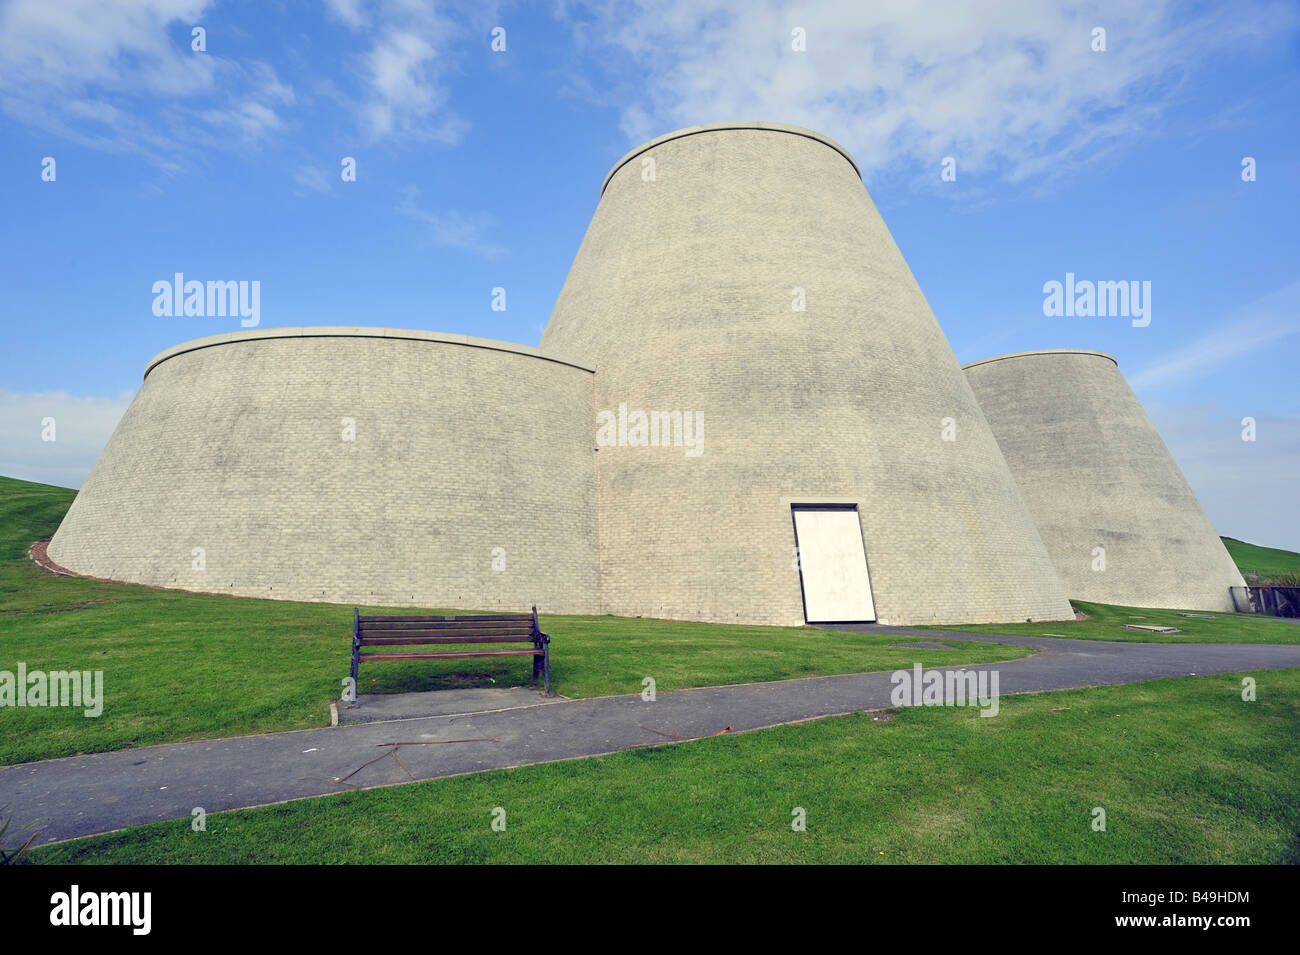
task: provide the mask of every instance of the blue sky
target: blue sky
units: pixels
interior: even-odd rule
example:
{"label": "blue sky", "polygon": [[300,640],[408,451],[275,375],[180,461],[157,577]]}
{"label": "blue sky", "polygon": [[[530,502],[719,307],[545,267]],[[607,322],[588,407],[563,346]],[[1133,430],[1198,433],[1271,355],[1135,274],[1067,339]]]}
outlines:
{"label": "blue sky", "polygon": [[[1300,327],[1300,15],[1295,3],[734,3],[420,3],[391,0],[312,2],[4,0],[0,4],[0,247],[5,345],[0,355],[0,474],[79,486],[155,353],[184,340],[239,329],[239,318],[155,317],[152,284],[179,271],[191,278],[260,280],[262,327],[337,324],[422,328],[537,344],[612,163],[640,141],[688,125],[749,118],[811,127],[846,145],[961,361],[1032,348],[1081,347],[1113,352],[1222,534],[1300,550],[1300,390],[1295,369]],[[1043,285],[1070,272],[1087,279],[1150,281],[1152,322],[1043,316]],[[41,443],[39,420],[57,418],[60,440]],[[1257,419],[1257,441],[1240,441],[1242,417]],[[340,180],[342,157],[356,158],[357,182]],[[956,159],[957,181],[940,181],[944,156]],[[507,311],[490,309],[495,286],[507,289]],[[1255,158],[1257,181],[1242,181],[1242,157]],[[206,30],[206,52],[191,50],[192,27]],[[43,157],[56,159],[56,181],[41,181]],[[790,50],[793,28],[806,31],[807,51]],[[506,51],[491,50],[493,27],[505,28]],[[1093,28],[1106,29],[1106,51],[1091,50]]]}

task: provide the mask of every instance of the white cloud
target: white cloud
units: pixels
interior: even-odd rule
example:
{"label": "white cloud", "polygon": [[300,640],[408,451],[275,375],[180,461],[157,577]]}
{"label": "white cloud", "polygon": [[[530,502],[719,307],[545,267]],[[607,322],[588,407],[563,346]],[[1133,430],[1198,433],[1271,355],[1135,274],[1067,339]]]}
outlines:
{"label": "white cloud", "polygon": [[368,21],[362,0],[326,0],[326,6],[332,15],[354,30],[364,27]]}
{"label": "white cloud", "polygon": [[[133,396],[129,391],[111,398],[73,396],[65,392],[24,393],[0,388],[0,474],[22,479],[61,486],[79,488],[123,415]],[[54,418],[54,441],[43,441],[46,418]]]}
{"label": "white cloud", "polygon": [[207,89],[213,81],[213,58],[191,55],[188,44],[180,46],[166,32],[170,24],[201,25],[208,0],[108,0],[12,0],[0,10],[0,63],[4,63],[5,86],[22,82],[43,85],[69,94],[93,84],[109,89],[129,86],[172,95],[182,95]]}
{"label": "white cloud", "polygon": [[351,58],[351,69],[361,83],[361,92],[352,105],[363,128],[373,140],[393,139],[430,140],[456,145],[470,126],[450,105],[448,81],[475,31],[484,32],[497,13],[496,3],[449,3],[436,5],[403,0],[380,0],[370,10],[350,0],[329,0],[330,13],[368,40],[366,52]]}
{"label": "white cloud", "polygon": [[1171,352],[1129,377],[1129,383],[1135,391],[1151,390],[1169,383],[1183,386],[1247,354],[1258,351],[1287,337],[1300,333],[1300,280],[1273,292],[1228,316],[1224,323],[1182,347]]}
{"label": "white cloud", "polygon": [[273,110],[255,101],[248,100],[226,109],[203,111],[202,116],[215,127],[231,129],[247,140],[259,140],[268,132],[278,129],[282,124],[280,119]]}
{"label": "white cloud", "polygon": [[328,172],[320,167],[312,166],[303,166],[298,169],[294,176],[295,183],[303,188],[318,192],[328,192],[333,184]]}
{"label": "white cloud", "polygon": [[408,125],[433,113],[445,98],[445,93],[434,83],[436,54],[433,47],[419,35],[408,32],[390,31],[372,47],[367,56],[368,80],[374,96],[365,110],[371,134],[381,138],[393,133],[397,124]]}
{"label": "white cloud", "polygon": [[[211,149],[257,145],[291,131],[288,109],[316,107],[322,98],[342,107],[370,140],[459,143],[470,125],[452,106],[449,83],[478,35],[486,49],[489,25],[498,22],[498,3],[457,0],[436,4],[419,0],[329,0],[315,11],[322,20],[347,27],[341,49],[329,48],[330,60],[311,62],[301,48],[316,41],[309,31],[320,24],[304,24],[301,34],[287,37],[276,61],[310,73],[303,88],[317,93],[300,104],[294,90],[268,63],[247,57],[239,46],[251,41],[245,30],[230,24],[238,11],[203,0],[0,0],[0,110],[22,123],[94,149],[145,154],[155,164],[171,170]],[[191,51],[189,30],[196,25],[208,29],[208,52]]]}
{"label": "white cloud", "polygon": [[[606,101],[620,108],[623,132],[636,143],[679,127],[722,120],[761,120],[807,126],[840,141],[853,152],[867,174],[903,161],[937,178],[941,157],[955,156],[959,172],[981,170],[1009,181],[1042,179],[1131,142],[1146,141],[1187,73],[1210,66],[1223,51],[1246,53],[1255,41],[1278,40],[1297,19],[1295,9],[1261,0],[1222,7],[1188,7],[1169,0],[1108,0],[1084,6],[1015,0],[994,5],[948,0],[921,4],[910,0],[810,0],[804,4],[773,0],[671,0],[659,3],[590,2],[561,7],[562,15],[582,10],[590,16],[574,18],[574,38],[587,60],[609,63]],[[1091,51],[1091,30],[1098,25],[1107,29],[1107,52]],[[791,30],[806,30],[807,52],[791,51]]]}
{"label": "white cloud", "polygon": [[427,224],[430,228],[430,235],[436,245],[459,248],[487,258],[496,258],[508,251],[501,246],[484,239],[483,233],[492,223],[487,216],[467,216],[455,211],[432,213],[418,207],[420,190],[412,185],[405,188],[397,210],[402,214]]}
{"label": "white cloud", "polygon": [[229,143],[228,130],[237,129],[243,141],[276,131],[282,126],[274,105],[293,103],[293,90],[279,80],[273,68],[262,62],[241,63],[213,52],[193,52],[190,47],[189,28],[204,25],[211,4],[204,0],[12,0],[0,6],[0,109],[17,120],[82,145],[107,151],[142,153],[163,168],[175,168],[177,150]]}

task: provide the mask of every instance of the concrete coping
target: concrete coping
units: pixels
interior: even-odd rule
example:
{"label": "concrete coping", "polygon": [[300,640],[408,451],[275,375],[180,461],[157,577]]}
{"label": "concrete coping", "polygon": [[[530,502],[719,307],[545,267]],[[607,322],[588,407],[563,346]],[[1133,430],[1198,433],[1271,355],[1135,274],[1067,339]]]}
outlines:
{"label": "concrete coping", "polygon": [[1038,356],[1055,355],[1074,355],[1100,357],[1108,360],[1118,366],[1118,360],[1112,355],[1095,350],[1077,349],[1046,349],[1044,350],[1032,350],[995,356],[979,360],[962,365],[962,369],[966,370],[980,365],[1009,359]]}
{"label": "concrete coping", "polygon": [[860,167],[846,148],[826,136],[802,127],[782,124],[748,121],[708,124],[689,127],[665,134],[640,145],[624,155],[610,170],[604,179],[601,189],[602,196],[615,173],[637,156],[666,142],[702,133],[735,130],[759,130],[786,133],[812,139],[829,147],[844,157],[853,168],[859,179],[862,178]]}
{"label": "concrete coping", "polygon": [[419,341],[463,346],[512,353],[565,365],[594,374],[594,369],[544,353],[534,347],[502,341],[430,331],[374,327],[308,326],[301,327],[272,328],[225,333],[184,342],[159,353],[147,364],[144,374],[145,379],[153,369],[166,360],[196,350],[233,343],[270,339],[331,337],[346,338],[376,338]]}

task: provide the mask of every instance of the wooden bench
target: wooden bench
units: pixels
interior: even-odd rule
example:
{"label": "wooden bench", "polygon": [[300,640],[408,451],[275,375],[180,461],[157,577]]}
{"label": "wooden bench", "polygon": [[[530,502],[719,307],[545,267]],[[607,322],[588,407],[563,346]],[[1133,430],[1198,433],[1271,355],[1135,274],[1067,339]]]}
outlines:
{"label": "wooden bench", "polygon": [[[445,616],[362,616],[355,607],[351,665],[351,676],[355,687],[360,661],[418,660],[423,659],[470,659],[512,656],[533,656],[533,686],[541,673],[544,679],[545,695],[550,696],[549,635],[540,631],[536,606],[530,614],[500,614]],[[528,649],[451,650],[403,652],[361,652],[363,646],[387,646],[493,644],[527,643]]]}

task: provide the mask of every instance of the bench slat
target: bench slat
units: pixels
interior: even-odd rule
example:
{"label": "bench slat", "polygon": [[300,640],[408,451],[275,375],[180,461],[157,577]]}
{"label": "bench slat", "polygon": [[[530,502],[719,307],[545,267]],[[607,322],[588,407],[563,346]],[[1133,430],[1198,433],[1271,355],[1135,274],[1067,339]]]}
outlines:
{"label": "bench slat", "polygon": [[370,624],[362,622],[358,625],[361,630],[372,630],[378,632],[408,629],[451,630],[499,629],[532,629],[532,620],[513,620],[511,621],[462,622],[419,622]]}
{"label": "bench slat", "polygon": [[365,635],[372,635],[378,638],[407,636],[414,635],[449,636],[461,633],[469,635],[511,635],[520,633],[532,634],[531,628],[519,627],[499,627],[468,628],[464,629],[452,628],[444,628],[432,629],[422,627],[384,630],[372,630],[361,627],[359,632]]}
{"label": "bench slat", "polygon": [[503,634],[518,632],[532,632],[531,626],[498,623],[489,625],[468,627],[464,626],[436,627],[425,624],[408,627],[385,627],[379,628],[362,625],[357,629],[362,633],[382,635],[389,634],[397,636],[412,632],[443,633],[480,633],[495,632]]}
{"label": "bench slat", "polygon": [[508,625],[531,624],[531,617],[521,617],[513,616],[498,618],[492,617],[449,619],[404,618],[403,619],[370,621],[362,618],[361,623],[365,625],[381,626],[399,626],[411,624],[429,625],[433,626],[444,625],[452,626],[461,625],[475,626],[482,625]]}
{"label": "bench slat", "polygon": [[498,635],[498,637],[513,633],[532,633],[533,629],[528,626],[503,626],[499,624],[494,626],[397,626],[381,629],[364,626],[358,629],[364,634],[373,634],[379,637],[405,637],[410,634],[419,635],[426,632],[431,638],[435,635],[461,633]]}
{"label": "bench slat", "polygon": [[543,655],[544,651],[540,649],[517,650],[470,651],[460,652],[372,653],[360,653],[360,660],[406,660],[429,659],[447,659],[493,657],[528,655],[538,656]]}
{"label": "bench slat", "polygon": [[532,618],[531,614],[476,615],[461,616],[359,616],[358,619],[362,624],[377,623],[426,622],[424,623],[445,622],[450,623],[467,622],[471,623],[486,621],[527,621],[531,626]]}
{"label": "bench slat", "polygon": [[428,635],[424,636],[398,636],[375,638],[362,636],[362,646],[390,646],[420,644],[467,644],[490,643],[533,643],[530,633],[521,635],[463,636]]}

